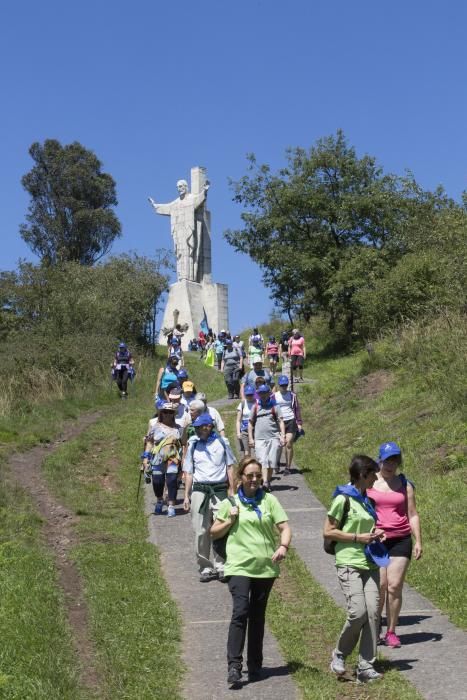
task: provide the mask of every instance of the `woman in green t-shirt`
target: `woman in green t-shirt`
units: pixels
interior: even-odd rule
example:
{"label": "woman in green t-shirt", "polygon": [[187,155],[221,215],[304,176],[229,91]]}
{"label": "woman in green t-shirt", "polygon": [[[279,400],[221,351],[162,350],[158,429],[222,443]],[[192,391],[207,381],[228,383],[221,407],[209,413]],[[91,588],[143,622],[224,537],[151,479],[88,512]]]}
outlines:
{"label": "woman in green t-shirt", "polygon": [[353,651],[360,638],[357,680],[365,682],[376,680],[382,676],[372,667],[375,661],[379,618],[379,567],[366,557],[365,546],[373,542],[385,540],[384,531],[376,528],[376,514],[372,504],[366,495],[366,490],[372,487],[377,477],[378,465],[372,458],[362,455],[357,455],[352,459],[349,471],[351,484],[337,487],[325,522],[323,536],[335,542],[335,560],[339,582],[347,602],[347,619],[332,655],[331,670],[339,676],[345,674],[345,658]]}
{"label": "woman in green t-shirt", "polygon": [[234,505],[227,499],[220,504],[216,520],[210,530],[214,540],[228,535],[224,570],[233,602],[233,608],[227,643],[228,683],[235,686],[241,679],[244,641],[248,630],[247,666],[249,682],[259,680],[263,659],[263,641],[267,600],[275,579],[279,574],[279,562],[285,558],[291,539],[291,533],[286,514],[276,497],[261,488],[262,474],[261,464],[254,457],[246,457],[238,464],[237,475],[238,487]]}

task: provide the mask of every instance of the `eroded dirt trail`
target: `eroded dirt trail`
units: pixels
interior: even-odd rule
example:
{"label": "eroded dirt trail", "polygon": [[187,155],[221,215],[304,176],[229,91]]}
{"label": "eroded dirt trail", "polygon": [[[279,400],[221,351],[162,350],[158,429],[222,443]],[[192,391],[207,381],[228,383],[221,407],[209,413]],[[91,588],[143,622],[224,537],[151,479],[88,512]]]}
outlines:
{"label": "eroded dirt trail", "polygon": [[96,657],[95,648],[89,632],[87,606],[84,598],[82,582],[77,567],[69,556],[70,550],[78,541],[73,527],[80,518],[58,501],[48,488],[42,470],[43,461],[64,443],[78,436],[102,416],[101,412],[87,413],[65,426],[58,439],[52,443],[35,447],[23,453],[15,453],[8,461],[10,469],[9,477],[16,486],[26,491],[31,497],[38,512],[43,520],[43,534],[45,543],[52,551],[58,573],[58,581],[63,590],[68,621],[72,632],[74,647],[80,663],[80,678],[82,685],[94,691],[98,690],[100,684],[95,662]]}

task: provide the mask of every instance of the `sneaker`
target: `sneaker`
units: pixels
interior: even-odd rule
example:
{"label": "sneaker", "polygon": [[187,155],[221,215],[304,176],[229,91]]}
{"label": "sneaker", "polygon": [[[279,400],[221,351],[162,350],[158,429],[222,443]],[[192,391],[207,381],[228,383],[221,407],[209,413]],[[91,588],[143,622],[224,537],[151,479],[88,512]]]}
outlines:
{"label": "sneaker", "polygon": [[339,676],[345,674],[345,662],[344,655],[335,649],[334,649],[332,653],[332,658],[330,668],[335,674]]}
{"label": "sneaker", "polygon": [[399,648],[401,646],[401,642],[399,637],[393,632],[392,631],[388,631],[385,636],[384,640],[384,644],[389,647],[395,648]]}
{"label": "sneaker", "polygon": [[163,505],[164,505],[162,501],[157,501],[155,505],[154,514],[157,515],[161,515],[163,511]]}
{"label": "sneaker", "polygon": [[357,668],[356,678],[358,682],[362,683],[371,682],[382,678],[382,674],[377,672],[374,668],[363,669],[361,670]]}
{"label": "sneaker", "polygon": [[289,469],[286,467],[283,472],[283,475],[286,476],[290,475],[290,469]]}
{"label": "sneaker", "polygon": [[168,506],[167,515],[169,517],[175,517],[176,515],[176,511],[174,506],[170,505]]}
{"label": "sneaker", "polygon": [[228,685],[234,685],[240,682],[242,676],[241,671],[239,668],[235,667],[231,667],[228,672],[227,681]]}
{"label": "sneaker", "polygon": [[281,473],[281,471],[280,466],[278,466],[274,468],[274,472],[276,475]]}
{"label": "sneaker", "polygon": [[217,572],[208,569],[204,569],[200,574],[199,578],[200,582],[209,582],[217,579],[219,577],[218,576]]}

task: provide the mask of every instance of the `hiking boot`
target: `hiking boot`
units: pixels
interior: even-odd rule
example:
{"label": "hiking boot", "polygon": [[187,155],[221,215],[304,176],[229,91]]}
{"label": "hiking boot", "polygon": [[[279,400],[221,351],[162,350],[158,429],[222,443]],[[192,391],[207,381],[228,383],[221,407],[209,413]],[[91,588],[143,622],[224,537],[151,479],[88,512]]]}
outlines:
{"label": "hiking boot", "polygon": [[239,668],[235,667],[231,667],[228,672],[227,681],[228,685],[234,685],[240,682],[242,676],[241,671]]}
{"label": "hiking boot", "polygon": [[399,637],[393,632],[392,631],[388,631],[385,636],[384,640],[384,644],[389,647],[395,648],[399,648],[401,646],[401,642]]}
{"label": "hiking boot", "polygon": [[200,582],[209,582],[217,579],[219,577],[218,576],[217,572],[208,569],[204,569],[200,574],[200,579],[199,577]]}
{"label": "hiking boot", "polygon": [[382,678],[382,674],[377,672],[374,668],[363,669],[361,670],[357,668],[356,676],[357,682],[362,683],[371,682]]}
{"label": "hiking boot", "polygon": [[332,658],[330,668],[336,675],[340,676],[345,673],[345,662],[344,655],[335,649],[334,649],[332,653]]}
{"label": "hiking boot", "polygon": [[173,505],[169,505],[168,507],[167,514],[168,518],[177,516],[176,515],[176,511],[174,506]]}
{"label": "hiking boot", "polygon": [[161,515],[163,511],[163,505],[164,505],[162,501],[157,501],[155,505],[154,512],[155,515]]}

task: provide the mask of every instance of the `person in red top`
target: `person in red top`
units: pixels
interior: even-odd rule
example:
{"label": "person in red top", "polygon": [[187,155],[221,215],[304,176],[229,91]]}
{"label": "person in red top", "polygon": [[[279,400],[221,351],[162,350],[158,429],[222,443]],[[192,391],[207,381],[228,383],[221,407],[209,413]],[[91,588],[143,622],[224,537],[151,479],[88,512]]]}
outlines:
{"label": "person in red top", "polygon": [[276,370],[279,358],[279,345],[276,341],[275,336],[270,336],[269,341],[266,346],[266,354],[268,358],[269,362],[269,368],[273,376]]}
{"label": "person in red top", "polygon": [[[289,340],[289,356],[291,363],[291,368],[292,376],[295,372],[295,382],[303,381],[303,368],[306,357],[305,339],[300,333],[298,329],[294,329],[291,337]],[[296,375],[298,371],[299,376]]]}
{"label": "person in red top", "polygon": [[379,461],[380,469],[377,480],[371,489],[367,489],[367,494],[374,502],[377,515],[377,527],[383,529],[386,535],[385,545],[390,555],[389,567],[380,569],[380,615],[386,602],[387,631],[385,637],[380,637],[380,641],[391,647],[400,647],[401,641],[395,632],[401,608],[403,584],[412,554],[412,535],[414,538],[413,553],[416,560],[420,559],[422,552],[422,546],[420,522],[416,508],[414,486],[402,473],[396,474],[402,462],[401,449],[395,442],[386,442],[379,447]]}

